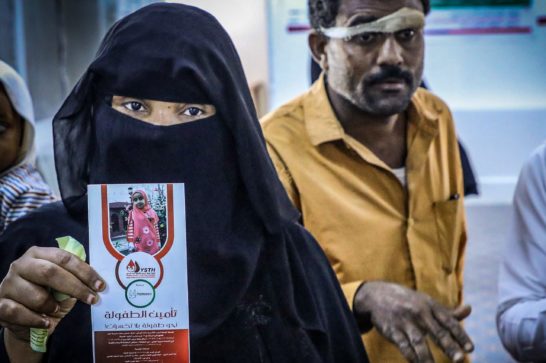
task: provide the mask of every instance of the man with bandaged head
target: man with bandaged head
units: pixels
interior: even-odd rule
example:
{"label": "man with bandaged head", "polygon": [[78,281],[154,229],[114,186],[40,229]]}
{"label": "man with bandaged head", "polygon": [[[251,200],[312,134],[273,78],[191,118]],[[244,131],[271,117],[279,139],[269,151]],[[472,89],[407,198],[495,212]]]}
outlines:
{"label": "man with bandaged head", "polygon": [[318,240],[328,257],[363,333],[363,340],[371,362],[464,362],[474,346],[460,323],[470,313],[470,307],[462,304],[463,257],[466,243],[462,172],[453,121],[449,109],[442,100],[419,86],[423,74],[425,17],[430,10],[429,0],[309,0],[309,11],[312,30],[309,35],[310,50],[322,69],[322,75],[307,92],[264,117],[263,126],[268,148],[282,182],[292,201],[301,212],[304,225]]}

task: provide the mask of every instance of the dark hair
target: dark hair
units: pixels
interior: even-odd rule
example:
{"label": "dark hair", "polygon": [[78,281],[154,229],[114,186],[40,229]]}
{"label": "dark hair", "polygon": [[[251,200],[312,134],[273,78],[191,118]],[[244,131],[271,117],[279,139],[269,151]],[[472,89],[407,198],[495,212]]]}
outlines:
{"label": "dark hair", "polygon": [[[331,27],[335,24],[335,18],[336,18],[341,0],[308,0],[309,17],[312,28],[316,29]],[[421,0],[422,2],[425,15],[427,15],[430,11],[430,0]]]}

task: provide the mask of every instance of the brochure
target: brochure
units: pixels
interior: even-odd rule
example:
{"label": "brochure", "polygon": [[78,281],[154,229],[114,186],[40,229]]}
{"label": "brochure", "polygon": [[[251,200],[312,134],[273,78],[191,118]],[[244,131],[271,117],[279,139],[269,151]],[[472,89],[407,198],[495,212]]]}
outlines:
{"label": "brochure", "polygon": [[184,184],[159,184],[113,184],[88,186],[90,264],[106,280],[107,288],[100,296],[100,301],[91,307],[94,363],[117,363],[150,362],[189,363],[189,321]]}

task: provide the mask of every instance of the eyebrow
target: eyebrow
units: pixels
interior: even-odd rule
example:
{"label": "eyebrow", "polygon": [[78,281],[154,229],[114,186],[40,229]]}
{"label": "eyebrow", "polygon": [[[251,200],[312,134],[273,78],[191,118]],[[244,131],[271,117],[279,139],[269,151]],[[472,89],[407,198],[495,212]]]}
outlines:
{"label": "eyebrow", "polygon": [[349,27],[361,24],[368,23],[375,21],[380,18],[376,17],[378,16],[366,15],[359,15],[350,20],[350,21],[348,25]]}
{"label": "eyebrow", "polygon": [[195,105],[200,106],[199,104],[185,103],[179,102],[181,103],[175,103],[175,111],[178,112],[182,110],[190,105],[195,106]]}

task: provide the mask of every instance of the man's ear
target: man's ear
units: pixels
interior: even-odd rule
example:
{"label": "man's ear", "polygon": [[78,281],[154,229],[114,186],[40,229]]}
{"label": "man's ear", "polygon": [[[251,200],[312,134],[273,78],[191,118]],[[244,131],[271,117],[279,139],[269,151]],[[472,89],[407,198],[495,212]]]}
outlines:
{"label": "man's ear", "polygon": [[326,46],[328,42],[328,38],[322,34],[321,34],[314,30],[312,30],[308,37],[308,41],[309,47],[311,51],[313,59],[318,63],[324,72],[327,72],[328,68],[328,61],[326,51]]}

